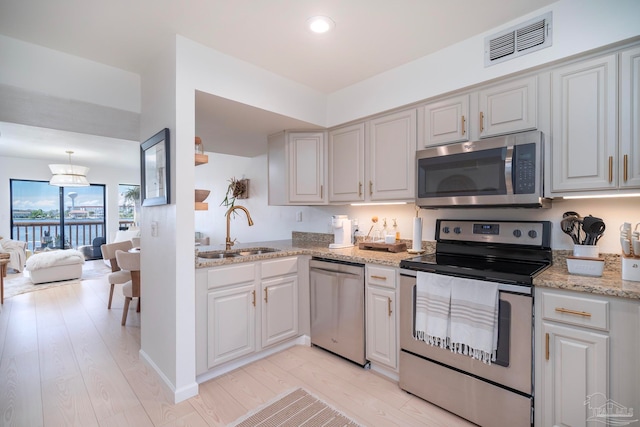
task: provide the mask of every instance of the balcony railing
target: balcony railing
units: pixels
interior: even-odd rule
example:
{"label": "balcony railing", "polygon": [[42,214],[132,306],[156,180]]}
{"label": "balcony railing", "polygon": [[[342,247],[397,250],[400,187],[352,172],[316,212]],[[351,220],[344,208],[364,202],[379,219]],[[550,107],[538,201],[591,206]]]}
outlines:
{"label": "balcony railing", "polygon": [[[60,222],[56,220],[13,220],[12,239],[17,240],[26,241],[30,250],[39,250],[49,247],[62,247],[62,242],[56,237],[62,235],[61,230]],[[65,219],[64,223],[65,248],[76,248],[86,245],[91,245],[94,238],[99,237],[105,237],[104,222],[101,220],[93,220],[87,219],[79,220]],[[121,219],[119,222],[120,229],[133,225],[133,220]],[[46,231],[49,237],[44,236]]]}

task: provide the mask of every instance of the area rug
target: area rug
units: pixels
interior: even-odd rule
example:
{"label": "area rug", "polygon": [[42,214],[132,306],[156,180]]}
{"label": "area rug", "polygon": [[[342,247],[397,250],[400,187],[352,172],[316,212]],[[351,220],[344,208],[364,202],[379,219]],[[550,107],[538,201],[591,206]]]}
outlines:
{"label": "area rug", "polygon": [[357,423],[319,399],[303,389],[299,388],[282,396],[276,397],[273,401],[235,421],[231,426],[238,427],[255,427],[259,426],[266,427],[287,426],[296,427],[300,426],[311,427],[321,426],[326,427],[341,427],[346,426],[361,427]]}
{"label": "area rug", "polygon": [[22,273],[16,274],[8,274],[4,281],[4,299],[9,298],[13,296],[30,292],[47,289],[60,286],[74,284],[84,280],[100,279],[111,271],[105,264],[105,269],[83,269],[82,275],[80,279],[76,279],[54,282],[43,283],[35,285],[31,282],[29,276]]}

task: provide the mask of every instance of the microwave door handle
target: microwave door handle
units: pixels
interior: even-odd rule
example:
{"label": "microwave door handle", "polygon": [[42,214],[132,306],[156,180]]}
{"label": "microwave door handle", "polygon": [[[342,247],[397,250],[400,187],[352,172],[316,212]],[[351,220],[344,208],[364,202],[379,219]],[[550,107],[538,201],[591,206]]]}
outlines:
{"label": "microwave door handle", "polygon": [[506,195],[514,195],[513,186],[512,176],[513,166],[513,154],[514,146],[507,146],[506,148],[505,167],[504,171],[505,177]]}

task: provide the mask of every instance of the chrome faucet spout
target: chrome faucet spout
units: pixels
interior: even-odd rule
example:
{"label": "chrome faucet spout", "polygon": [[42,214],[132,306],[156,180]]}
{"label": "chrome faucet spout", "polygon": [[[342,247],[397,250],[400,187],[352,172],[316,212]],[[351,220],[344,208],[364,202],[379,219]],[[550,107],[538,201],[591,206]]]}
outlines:
{"label": "chrome faucet spout", "polygon": [[233,206],[225,213],[226,217],[226,240],[225,242],[226,250],[230,250],[234,243],[231,239],[230,234],[230,221],[231,213],[237,209],[243,210],[246,214],[249,226],[253,226],[254,224],[249,212],[245,207],[241,206]]}

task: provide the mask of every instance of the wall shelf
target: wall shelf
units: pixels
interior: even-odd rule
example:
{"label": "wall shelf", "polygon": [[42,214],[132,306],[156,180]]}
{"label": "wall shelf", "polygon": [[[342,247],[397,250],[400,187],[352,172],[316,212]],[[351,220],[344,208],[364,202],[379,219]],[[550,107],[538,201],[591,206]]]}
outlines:
{"label": "wall shelf", "polygon": [[208,210],[208,203],[200,202],[195,202],[195,210]]}
{"label": "wall shelf", "polygon": [[195,154],[195,164],[196,166],[208,163],[208,155],[204,154]]}

